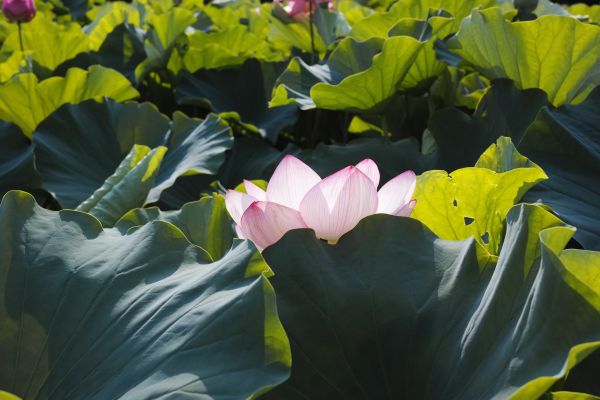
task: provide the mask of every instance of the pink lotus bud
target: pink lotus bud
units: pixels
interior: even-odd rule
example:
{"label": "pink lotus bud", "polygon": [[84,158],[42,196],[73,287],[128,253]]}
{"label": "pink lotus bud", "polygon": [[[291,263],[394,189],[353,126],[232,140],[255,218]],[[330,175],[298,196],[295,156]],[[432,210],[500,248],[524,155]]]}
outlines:
{"label": "pink lotus bud", "polygon": [[380,176],[376,163],[367,158],[355,166],[349,166],[323,179],[304,163],[289,154],[279,164],[269,182],[266,192],[249,181],[244,181],[247,193],[243,193],[229,190],[226,196],[226,206],[236,225],[236,230],[239,236],[253,241],[260,250],[276,242],[289,230],[308,227],[314,230],[317,237],[334,243],[343,235],[355,227],[364,217],[377,213],[383,213],[400,216],[409,216],[416,203],[412,198],[416,183],[416,174],[412,171],[406,171],[388,182],[377,192]]}
{"label": "pink lotus bud", "polygon": [[332,7],[332,0],[289,0],[287,5],[284,8],[290,17],[298,17],[307,16],[310,11],[310,7],[309,3],[312,2],[312,7],[313,13],[317,6],[322,3],[327,3],[330,10]]}
{"label": "pink lotus bud", "polygon": [[14,22],[29,22],[35,17],[36,13],[36,8],[34,0],[3,0],[2,6],[2,10],[5,16],[9,21]]}

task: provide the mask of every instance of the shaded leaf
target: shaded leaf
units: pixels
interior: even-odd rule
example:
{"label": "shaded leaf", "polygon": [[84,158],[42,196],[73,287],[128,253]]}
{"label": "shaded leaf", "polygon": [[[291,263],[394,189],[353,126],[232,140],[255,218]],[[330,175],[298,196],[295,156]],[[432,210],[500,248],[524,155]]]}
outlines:
{"label": "shaded leaf", "polygon": [[598,111],[600,107],[600,90],[595,90],[586,101],[576,106],[565,106],[555,109],[544,107],[525,135],[519,147],[522,152],[541,166],[551,178],[534,189],[526,198],[530,201],[540,200],[550,205],[561,218],[578,228],[574,238],[588,249],[600,250],[600,117]]}
{"label": "shaded leaf", "polygon": [[192,74],[185,72],[180,74],[176,90],[176,98],[179,103],[206,106],[216,113],[237,112],[242,122],[254,125],[261,135],[275,141],[281,129],[294,124],[297,118],[297,107],[291,105],[273,108],[267,108],[274,81],[270,78],[281,71],[277,64],[264,64],[254,59],[249,59],[241,67],[233,69],[207,70],[202,70]]}
{"label": "shaded leaf", "polygon": [[[472,238],[461,241],[447,241],[438,238],[421,223],[413,219],[383,215],[369,216],[334,246],[318,240],[310,230],[293,230],[262,253],[276,275],[272,280],[277,293],[278,308],[292,347],[293,364],[291,378],[265,397],[275,399],[432,399],[537,399],[576,364],[600,346],[600,298],[590,294],[590,287],[598,288],[598,283],[579,281],[562,261],[562,249],[574,231],[541,207],[520,204],[507,215],[507,234],[496,265],[482,268],[478,261],[476,242]],[[581,266],[598,269],[600,265]]]}
{"label": "shaded leaf", "polygon": [[221,399],[248,398],[277,384],[288,376],[290,361],[287,339],[278,319],[273,290],[262,274],[269,270],[251,244],[237,242],[221,261],[212,264],[202,249],[189,243],[177,228],[165,222],[154,222],[124,236],[111,229],[103,231],[97,220],[87,214],[72,211],[50,212],[36,206],[33,198],[23,192],[11,192],[5,196],[0,209],[0,253],[13,255],[0,259],[0,322],[3,327],[0,344],[3,361],[0,365],[0,386],[24,398],[43,399],[66,398],[133,398],[137,399],[187,397]]}

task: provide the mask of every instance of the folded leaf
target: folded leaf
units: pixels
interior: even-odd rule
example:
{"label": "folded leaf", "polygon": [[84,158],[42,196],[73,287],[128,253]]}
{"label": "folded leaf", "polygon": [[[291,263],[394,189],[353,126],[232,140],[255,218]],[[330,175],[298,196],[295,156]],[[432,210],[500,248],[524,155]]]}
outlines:
{"label": "folded leaf", "polygon": [[197,201],[185,204],[179,211],[161,211],[158,207],[144,208],[138,208],[130,211],[126,214],[115,224],[115,228],[124,234],[131,228],[143,226],[153,221],[159,220],[171,223],[179,228],[190,242],[204,249],[215,260],[222,258],[230,248],[235,234],[231,220],[226,211],[224,198],[220,195],[216,194],[212,196],[206,196]]}
{"label": "folded leaf", "polygon": [[160,166],[167,148],[163,146],[152,149],[142,145],[134,145],[129,153],[119,165],[113,175],[107,178],[103,185],[77,207],[76,210],[86,212],[96,217],[103,225],[110,227],[129,210],[144,205],[149,192],[153,186]]}

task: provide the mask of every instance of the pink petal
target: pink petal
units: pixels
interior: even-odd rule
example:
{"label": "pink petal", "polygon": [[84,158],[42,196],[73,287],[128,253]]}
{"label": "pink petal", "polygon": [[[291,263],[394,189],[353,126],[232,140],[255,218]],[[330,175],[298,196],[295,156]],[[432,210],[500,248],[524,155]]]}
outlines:
{"label": "pink petal", "polygon": [[350,166],[324,179],[306,194],[300,205],[300,212],[303,219],[309,227],[313,229],[318,237],[331,241],[336,241],[345,233],[355,227],[362,218],[374,213],[377,209],[377,193],[372,181],[356,167]]}
{"label": "pink petal", "polygon": [[375,188],[379,187],[380,175],[378,168],[376,164],[373,160],[369,159],[365,159],[356,165],[356,167],[369,177],[374,184]]}
{"label": "pink petal", "polygon": [[226,204],[226,208],[234,221],[239,224],[242,216],[245,211],[253,202],[257,201],[257,199],[247,194],[233,190],[228,190],[225,197]]}
{"label": "pink petal", "polygon": [[241,219],[241,230],[259,249],[263,249],[276,242],[288,231],[293,229],[306,228],[306,225],[302,219],[299,212],[295,210],[275,203],[267,202],[253,202],[244,213]]}
{"label": "pink petal", "polygon": [[300,13],[307,12],[308,12],[309,7],[308,6],[308,1],[304,0],[292,0],[288,3],[292,6],[288,13],[292,17]]}
{"label": "pink petal", "polygon": [[402,207],[394,215],[398,216],[402,216],[409,217],[412,212],[417,202],[416,200],[411,200],[411,201]]}
{"label": "pink petal", "polygon": [[244,186],[246,190],[246,193],[251,196],[260,201],[266,201],[266,192],[258,186],[251,182],[252,181],[244,180]]}
{"label": "pink petal", "polygon": [[236,224],[235,226],[235,230],[238,238],[243,239],[248,239],[242,230],[240,225]]}
{"label": "pink petal", "polygon": [[267,198],[269,202],[274,202],[297,210],[306,193],[314,186],[321,181],[320,176],[308,166],[294,156],[288,155],[283,158],[272,175],[267,188]]}
{"label": "pink petal", "polygon": [[416,176],[414,172],[409,170],[397,176],[388,182],[379,190],[378,195],[379,200],[377,213],[382,213],[394,215],[399,215],[404,206],[410,202],[416,185]]}

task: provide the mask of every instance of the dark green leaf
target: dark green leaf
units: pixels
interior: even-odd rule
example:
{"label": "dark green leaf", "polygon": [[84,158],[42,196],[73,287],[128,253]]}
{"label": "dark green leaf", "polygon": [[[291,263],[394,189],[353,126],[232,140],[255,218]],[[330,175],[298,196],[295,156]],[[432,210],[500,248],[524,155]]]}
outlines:
{"label": "dark green leaf", "polygon": [[213,263],[202,249],[189,243],[177,228],[165,222],[153,222],[125,235],[113,230],[103,230],[97,220],[83,213],[71,211],[49,212],[36,206],[32,197],[22,192],[11,192],[4,197],[0,210],[0,253],[12,255],[0,258],[0,323],[2,327],[0,338],[0,387],[27,399],[150,399],[167,398],[246,399],[279,383],[288,376],[290,360],[288,341],[277,317],[274,292],[263,275],[268,269],[250,242],[237,242],[221,261]]}
{"label": "dark green leaf", "polygon": [[[262,253],[276,275],[273,279],[281,318],[292,345],[292,377],[265,398],[293,400],[382,399],[484,399],[495,398],[536,399],[545,392],[575,364],[600,346],[600,280],[585,281],[563,261],[563,248],[573,231],[541,207],[522,204],[512,209],[507,218],[508,230],[497,265],[479,265],[475,240],[447,241],[437,238],[423,224],[413,219],[383,215],[369,216],[335,245],[317,240],[311,230],[295,230],[287,233],[283,239]],[[600,268],[600,257],[591,265],[577,261],[579,268]]]}

